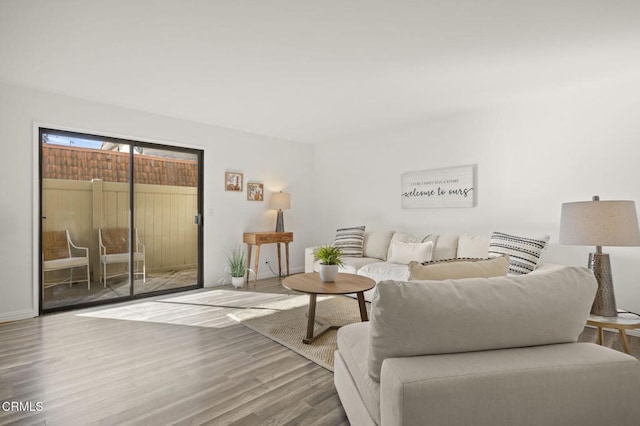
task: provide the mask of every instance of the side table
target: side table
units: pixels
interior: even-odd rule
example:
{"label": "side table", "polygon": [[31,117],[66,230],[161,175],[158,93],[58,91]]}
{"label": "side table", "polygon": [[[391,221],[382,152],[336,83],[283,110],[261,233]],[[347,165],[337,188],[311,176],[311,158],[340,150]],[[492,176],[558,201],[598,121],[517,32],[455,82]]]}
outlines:
{"label": "side table", "polygon": [[614,317],[606,317],[591,315],[587,321],[588,325],[596,327],[598,330],[597,344],[603,345],[603,329],[606,328],[618,330],[623,346],[625,352],[628,354],[630,353],[628,341],[625,330],[636,329],[640,329],[640,317],[633,318],[620,316]]}
{"label": "side table", "polygon": [[[252,247],[256,246],[254,269],[254,287],[256,287],[259,264],[260,248],[262,244],[269,244],[273,243],[277,244],[278,268],[279,276],[282,276],[281,259],[281,244],[285,244],[286,266],[286,275],[289,276],[289,243],[293,241],[293,232],[248,232],[243,234],[243,242],[248,245],[248,255],[247,260],[249,265],[251,263]],[[247,273],[246,282],[248,286],[249,278]]]}

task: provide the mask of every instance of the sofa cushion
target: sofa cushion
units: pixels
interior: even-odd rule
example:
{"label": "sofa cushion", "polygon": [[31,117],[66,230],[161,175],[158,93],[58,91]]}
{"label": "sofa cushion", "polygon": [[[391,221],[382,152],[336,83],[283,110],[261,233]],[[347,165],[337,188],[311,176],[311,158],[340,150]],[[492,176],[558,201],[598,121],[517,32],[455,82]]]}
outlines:
{"label": "sofa cushion", "polygon": [[362,322],[347,325],[338,329],[337,338],[337,347],[355,383],[359,393],[371,417],[380,425],[380,385],[368,375],[366,362],[369,344],[369,322]]}
{"label": "sofa cushion", "polygon": [[467,278],[482,277],[486,278],[500,276],[506,276],[508,271],[509,265],[508,257],[504,256],[488,259],[454,259],[420,263],[412,261],[409,265],[409,280],[438,280]]}
{"label": "sofa cushion", "polygon": [[640,406],[637,402],[638,386],[640,382],[640,369],[638,361],[633,357],[605,347],[588,343],[572,343],[500,350],[387,359],[382,366],[380,395],[381,407],[381,424],[410,425],[423,425],[428,415],[428,424],[439,425],[617,425],[637,425],[640,414]]}
{"label": "sofa cushion", "polygon": [[434,248],[432,258],[432,260],[438,260],[449,259],[458,257],[457,254],[458,247],[459,237],[458,235],[429,235],[422,241],[434,241]]}
{"label": "sofa cushion", "polygon": [[[342,259],[344,264],[344,265],[339,268],[339,273],[349,273],[356,274],[363,266],[374,263],[380,263],[380,259],[375,258],[363,257],[346,257]],[[314,272],[319,272],[320,260],[314,262]]]}
{"label": "sofa cushion", "polygon": [[409,243],[397,241],[392,241],[390,247],[388,261],[393,263],[397,263],[407,265],[413,261],[422,262],[431,260],[433,249],[433,242],[415,243]]}
{"label": "sofa cushion", "polygon": [[377,284],[372,304],[371,323],[371,346],[368,358],[369,373],[375,380],[379,380],[382,362],[387,358],[434,354],[464,352],[571,342],[575,342],[582,331],[588,317],[597,286],[593,273],[585,268],[565,267],[548,273],[512,277],[470,278],[457,280],[400,282],[386,281]]}
{"label": "sofa cushion", "polygon": [[377,282],[388,280],[403,281],[407,281],[409,278],[409,270],[407,265],[387,262],[375,262],[373,263],[369,263],[358,270],[358,275],[366,276]]}
{"label": "sofa cushion", "polygon": [[336,230],[336,235],[333,246],[341,248],[344,257],[363,257],[363,249],[365,226],[356,226],[358,227],[341,228]]}
{"label": "sofa cushion", "polygon": [[377,258],[381,260],[387,260],[387,255],[391,238],[393,237],[394,231],[375,231],[371,232],[365,232],[364,237],[363,252],[363,256]]}
{"label": "sofa cushion", "polygon": [[526,274],[534,270],[549,239],[549,236],[534,238],[521,237],[499,232],[494,232],[491,237],[489,249],[489,256],[493,256],[508,255],[510,260],[509,273],[513,275],[521,275]]}
{"label": "sofa cushion", "polygon": [[489,253],[490,239],[484,236],[465,234],[460,234],[458,242],[457,255],[454,257],[461,258],[487,258]]}

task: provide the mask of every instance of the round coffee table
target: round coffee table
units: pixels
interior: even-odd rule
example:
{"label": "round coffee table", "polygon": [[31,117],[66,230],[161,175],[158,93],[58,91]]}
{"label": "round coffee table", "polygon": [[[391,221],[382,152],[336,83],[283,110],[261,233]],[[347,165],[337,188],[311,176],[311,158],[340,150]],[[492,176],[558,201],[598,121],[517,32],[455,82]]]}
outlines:
{"label": "round coffee table", "polygon": [[[308,344],[312,343],[315,339],[328,330],[340,328],[340,326],[331,325],[317,320],[315,316],[317,295],[340,295],[356,293],[362,321],[368,321],[368,317],[363,292],[375,287],[375,281],[369,278],[353,274],[338,273],[334,283],[326,283],[321,281],[318,273],[307,273],[289,276],[282,281],[282,285],[288,289],[309,294],[310,298],[308,316],[308,320],[306,336],[303,340],[303,343]],[[318,323],[321,327],[314,336],[314,323]]]}

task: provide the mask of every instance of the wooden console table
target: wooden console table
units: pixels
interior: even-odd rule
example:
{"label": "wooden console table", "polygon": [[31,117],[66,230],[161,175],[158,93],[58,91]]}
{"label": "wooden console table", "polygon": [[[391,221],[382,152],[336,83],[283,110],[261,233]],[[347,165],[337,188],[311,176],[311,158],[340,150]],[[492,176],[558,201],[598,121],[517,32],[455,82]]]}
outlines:
{"label": "wooden console table", "polygon": [[[278,269],[279,276],[282,276],[281,259],[281,244],[285,244],[286,264],[286,275],[289,276],[289,243],[293,241],[293,232],[248,232],[243,234],[243,242],[248,245],[248,263],[251,263],[252,246],[256,246],[254,269],[254,287],[256,286],[259,264],[260,248],[262,244],[270,244],[277,243]],[[249,277],[247,273],[246,282],[248,286],[249,281]]]}

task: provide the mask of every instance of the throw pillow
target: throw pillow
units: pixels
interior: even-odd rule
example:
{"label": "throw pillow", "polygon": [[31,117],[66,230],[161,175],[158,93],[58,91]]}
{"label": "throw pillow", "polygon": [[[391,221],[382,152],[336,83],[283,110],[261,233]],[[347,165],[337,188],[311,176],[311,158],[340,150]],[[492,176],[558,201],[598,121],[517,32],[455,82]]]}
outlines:
{"label": "throw pillow", "polygon": [[408,264],[413,261],[422,262],[431,260],[433,249],[433,242],[429,241],[424,243],[406,243],[398,241],[392,241],[390,247],[390,255],[387,260],[389,262],[409,265]]}
{"label": "throw pillow", "polygon": [[413,262],[409,263],[409,270],[410,280],[440,280],[451,279],[474,278],[487,278],[501,276],[506,276],[509,268],[509,258],[504,256],[488,259],[454,259],[421,263]]}
{"label": "throw pillow", "polygon": [[509,273],[513,275],[523,275],[533,271],[536,267],[541,256],[541,254],[549,240],[549,235],[538,239],[522,237],[499,232],[494,232],[491,237],[489,249],[489,257],[494,257],[504,255],[509,256]]}
{"label": "throw pillow", "polygon": [[487,258],[488,256],[490,242],[488,238],[484,236],[465,234],[461,234],[458,241],[457,253],[456,258]]}
{"label": "throw pillow", "polygon": [[363,257],[363,250],[365,226],[359,226],[357,227],[353,227],[337,229],[334,244],[335,247],[339,247],[342,251],[344,257]]}
{"label": "throw pillow", "polygon": [[[395,232],[392,238],[388,248],[387,261],[391,255],[392,245],[395,242],[412,243],[416,243],[427,242],[424,237],[414,235],[406,233],[400,232]],[[435,248],[435,242],[434,245]]]}

